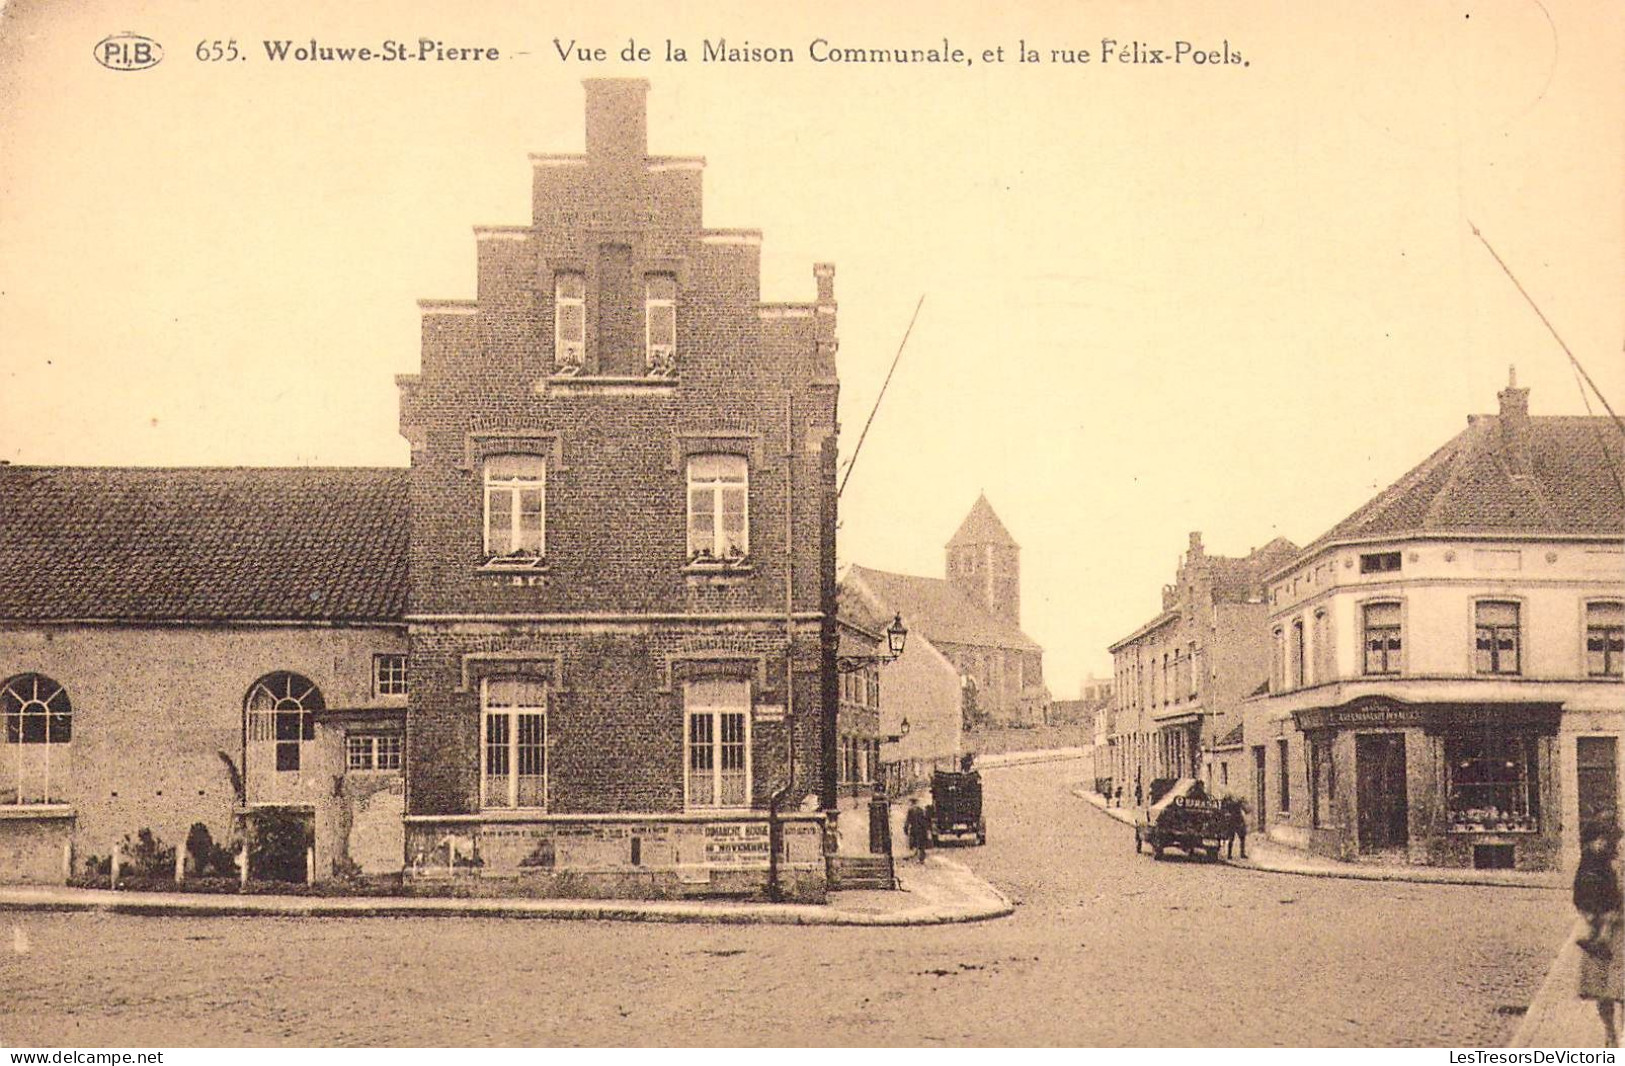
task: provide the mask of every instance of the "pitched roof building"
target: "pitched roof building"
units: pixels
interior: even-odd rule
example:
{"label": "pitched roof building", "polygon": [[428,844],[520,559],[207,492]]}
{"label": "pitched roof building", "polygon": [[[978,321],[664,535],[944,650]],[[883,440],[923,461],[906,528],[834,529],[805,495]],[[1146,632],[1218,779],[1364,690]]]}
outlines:
{"label": "pitched roof building", "polygon": [[1553,869],[1574,857],[1580,825],[1621,809],[1620,740],[1625,708],[1625,547],[1625,435],[1611,418],[1533,417],[1515,378],[1501,394],[1498,414],[1470,417],[1463,431],[1268,577],[1272,670],[1268,694],[1250,703],[1246,729],[1257,760],[1256,805],[1273,837],[1338,858],[1461,866]]}
{"label": "pitched roof building", "polygon": [[924,638],[974,684],[977,716],[995,725],[1033,725],[1043,723],[1050,696],[1042,675],[1042,647],[1020,629],[1019,548],[983,494],[946,546],[945,578],[935,578],[884,571],[854,565],[848,569],[844,584],[860,595],[883,617],[901,614],[910,631],[910,639]]}
{"label": "pitched roof building", "polygon": [[833,265],[814,264],[805,302],[760,299],[761,232],[704,225],[702,158],[649,153],[644,80],[585,81],[585,153],[532,155],[532,216],[518,225],[478,226],[475,298],[422,301],[421,370],[396,378],[409,469],[157,470],[0,467],[0,879],[60,880],[143,828],[176,845],[200,822],[219,840],[239,838],[270,809],[308,830],[317,878],[345,871],[471,882],[494,877],[503,892],[755,892],[817,900],[824,890],[823,816],[800,811],[810,792],[832,807],[836,789],[835,579],[836,313]]}

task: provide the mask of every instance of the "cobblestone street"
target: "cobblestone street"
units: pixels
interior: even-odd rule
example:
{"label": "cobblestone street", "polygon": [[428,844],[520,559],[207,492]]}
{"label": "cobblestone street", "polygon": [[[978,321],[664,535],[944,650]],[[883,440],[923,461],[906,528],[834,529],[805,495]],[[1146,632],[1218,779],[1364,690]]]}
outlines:
{"label": "cobblestone street", "polygon": [[1305,878],[1135,855],[1132,832],[1068,793],[1085,764],[1074,761],[985,771],[990,843],[953,853],[1020,903],[1013,918],[964,926],[880,929],[443,919],[164,919],[85,914],[2,914],[0,1043],[12,1045],[910,1044],[1123,1045],[1499,1045],[1507,1039],[1573,920],[1563,892]]}

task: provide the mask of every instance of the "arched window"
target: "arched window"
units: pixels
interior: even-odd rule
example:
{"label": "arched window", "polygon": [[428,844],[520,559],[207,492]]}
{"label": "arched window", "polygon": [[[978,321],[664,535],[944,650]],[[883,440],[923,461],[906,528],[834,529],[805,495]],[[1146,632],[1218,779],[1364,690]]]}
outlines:
{"label": "arched window", "polygon": [[71,704],[66,690],[51,678],[38,674],[26,674],[10,679],[0,691],[0,705],[5,717],[7,744],[67,744],[71,738]]}
{"label": "arched window", "polygon": [[58,682],[44,675],[29,673],[13,677],[0,687],[0,713],[4,719],[4,740],[13,753],[0,760],[0,805],[65,802],[64,786],[69,778],[68,746],[71,740],[72,708],[68,693]]}
{"label": "arched window", "polygon": [[250,741],[275,742],[275,766],[278,771],[296,771],[300,769],[301,742],[314,740],[314,720],[311,713],[325,708],[323,697],[316,685],[302,675],[283,671],[264,676],[250,688],[247,700]]}

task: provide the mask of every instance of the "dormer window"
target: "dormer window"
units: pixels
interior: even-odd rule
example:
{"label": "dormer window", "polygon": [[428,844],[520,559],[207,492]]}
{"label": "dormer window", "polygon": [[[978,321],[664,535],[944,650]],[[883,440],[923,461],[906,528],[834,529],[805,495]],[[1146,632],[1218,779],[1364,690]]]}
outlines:
{"label": "dormer window", "polygon": [[583,275],[575,271],[555,274],[555,373],[577,375],[585,367],[585,284]]}
{"label": "dormer window", "polygon": [[649,376],[670,377],[676,375],[676,280],[670,274],[651,274],[646,279],[645,305],[646,357]]}

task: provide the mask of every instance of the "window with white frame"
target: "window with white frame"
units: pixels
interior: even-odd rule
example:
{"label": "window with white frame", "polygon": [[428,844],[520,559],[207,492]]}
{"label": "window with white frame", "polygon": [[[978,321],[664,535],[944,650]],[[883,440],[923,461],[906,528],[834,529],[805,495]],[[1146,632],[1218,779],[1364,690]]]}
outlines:
{"label": "window with white frame", "polygon": [[484,461],[485,522],[484,547],[487,556],[493,560],[537,560],[545,555],[545,489],[546,467],[542,457],[527,455],[494,455]]}
{"label": "window with white frame", "polygon": [[280,671],[261,678],[251,687],[247,700],[249,746],[265,745],[274,747],[274,765],[277,772],[295,772],[301,770],[304,746],[315,739],[314,712],[324,710],[325,703],[320,690],[308,678],[292,672]]}
{"label": "window with white frame", "polygon": [[69,781],[72,722],[72,707],[67,691],[56,681],[41,674],[31,673],[11,678],[0,690],[0,711],[4,718],[5,751],[0,766],[0,805],[66,802],[66,787]]}
{"label": "window with white frame", "polygon": [[1514,602],[1482,601],[1475,604],[1475,669],[1479,674],[1520,674],[1520,647],[1521,641],[1519,604]]}
{"label": "window with white frame", "polygon": [[402,763],[402,738],[400,734],[392,733],[366,734],[349,734],[346,739],[346,766],[348,771],[400,771]]}
{"label": "window with white frame", "polygon": [[693,562],[742,560],[749,552],[748,519],[748,474],[746,461],[743,457],[721,454],[704,454],[690,457],[687,469],[688,497],[688,554]]}
{"label": "window with white frame", "polygon": [[645,293],[646,359],[650,375],[669,376],[676,372],[676,278],[669,274],[652,274],[645,279]]}
{"label": "window with white frame", "polygon": [[750,805],[750,752],[749,739],[750,693],[748,682],[727,680],[698,680],[687,683],[684,690],[686,724],[685,739],[686,800],[688,808],[744,808]]}
{"label": "window with white frame", "polygon": [[1402,637],[1401,607],[1399,603],[1369,603],[1362,607],[1363,637],[1363,673],[1367,675],[1396,674],[1401,671],[1403,642]]}
{"label": "window with white frame", "polygon": [[1618,602],[1595,602],[1586,604],[1586,651],[1587,675],[1595,677],[1619,677],[1625,674],[1625,604]]}
{"label": "window with white frame", "polygon": [[546,809],[546,725],[547,687],[544,681],[527,678],[488,678],[481,684],[482,718],[481,805],[485,809],[513,808]]}
{"label": "window with white frame", "polygon": [[405,696],[407,692],[407,656],[402,653],[380,653],[373,656],[374,694],[378,696]]}
{"label": "window with white frame", "polygon": [[578,373],[583,369],[585,358],[585,284],[583,274],[576,272],[563,272],[555,275],[555,369],[561,373]]}

